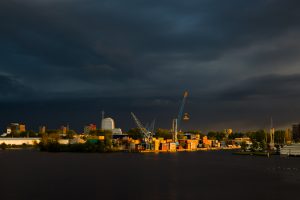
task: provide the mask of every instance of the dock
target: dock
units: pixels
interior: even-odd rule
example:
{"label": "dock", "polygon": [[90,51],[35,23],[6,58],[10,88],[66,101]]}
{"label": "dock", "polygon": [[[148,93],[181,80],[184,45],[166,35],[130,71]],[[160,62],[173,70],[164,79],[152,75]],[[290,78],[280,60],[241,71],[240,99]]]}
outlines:
{"label": "dock", "polygon": [[280,155],[285,156],[300,156],[300,143],[294,143],[296,144],[287,145],[281,148],[280,149]]}

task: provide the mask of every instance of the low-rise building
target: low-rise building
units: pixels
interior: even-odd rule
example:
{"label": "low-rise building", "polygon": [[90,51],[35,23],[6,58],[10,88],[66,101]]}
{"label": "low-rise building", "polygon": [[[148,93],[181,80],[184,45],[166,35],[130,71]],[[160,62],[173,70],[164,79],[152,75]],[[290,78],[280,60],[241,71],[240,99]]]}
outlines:
{"label": "low-rise building", "polygon": [[22,145],[24,144],[29,145],[33,145],[37,144],[41,142],[41,138],[0,138],[0,144],[4,144],[3,143],[7,145]]}
{"label": "low-rise building", "polygon": [[25,124],[14,123],[10,123],[7,127],[7,132],[5,133],[10,134],[15,134],[19,133],[27,131],[26,130],[26,128]]}
{"label": "low-rise building", "polygon": [[89,131],[93,131],[97,130],[97,128],[95,124],[90,124],[84,127],[84,134],[88,134],[91,132]]}

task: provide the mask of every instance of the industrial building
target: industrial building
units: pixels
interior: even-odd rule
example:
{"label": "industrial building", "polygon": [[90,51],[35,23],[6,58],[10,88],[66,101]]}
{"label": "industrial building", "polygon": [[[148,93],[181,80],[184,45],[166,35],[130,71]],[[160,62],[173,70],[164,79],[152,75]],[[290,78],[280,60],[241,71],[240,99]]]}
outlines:
{"label": "industrial building", "polygon": [[108,117],[109,118],[103,118],[101,122],[101,128],[102,130],[111,131],[113,135],[114,134],[122,134],[122,132],[121,128],[115,128],[115,123],[113,119]]}
{"label": "industrial building", "polygon": [[113,119],[111,118],[104,118],[103,120],[102,118],[101,125],[101,129],[104,130],[110,130],[110,131],[114,129],[115,128],[115,124]]}

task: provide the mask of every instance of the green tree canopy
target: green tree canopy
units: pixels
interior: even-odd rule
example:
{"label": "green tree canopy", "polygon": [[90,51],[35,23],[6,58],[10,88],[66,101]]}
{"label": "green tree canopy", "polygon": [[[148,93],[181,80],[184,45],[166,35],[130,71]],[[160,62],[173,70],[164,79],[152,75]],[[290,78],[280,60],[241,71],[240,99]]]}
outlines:
{"label": "green tree canopy", "polygon": [[159,128],[156,130],[155,137],[167,139],[172,139],[172,133],[167,129],[163,129]]}
{"label": "green tree canopy", "polygon": [[128,136],[134,139],[139,139],[143,138],[143,136],[141,132],[138,128],[133,128],[131,129],[127,132]]}
{"label": "green tree canopy", "polygon": [[213,131],[209,131],[207,135],[208,139],[216,140],[220,141],[224,139],[226,136],[227,135],[223,132]]}
{"label": "green tree canopy", "polygon": [[284,144],[285,140],[285,131],[283,130],[277,130],[276,132],[275,130],[274,137],[274,142],[278,144]]}

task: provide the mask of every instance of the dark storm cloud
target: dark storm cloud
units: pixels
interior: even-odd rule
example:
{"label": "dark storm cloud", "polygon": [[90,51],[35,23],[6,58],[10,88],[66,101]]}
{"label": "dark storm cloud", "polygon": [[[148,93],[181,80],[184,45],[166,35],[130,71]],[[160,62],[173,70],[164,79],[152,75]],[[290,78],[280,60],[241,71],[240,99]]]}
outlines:
{"label": "dark storm cloud", "polygon": [[[298,81],[300,44],[299,35],[300,2],[291,0],[258,0],[252,1],[224,0],[156,1],[148,1],[130,0],[126,1],[68,0],[1,0],[0,5],[0,74],[3,74],[1,85],[1,100],[12,100],[22,102],[22,98],[18,98],[14,95],[8,95],[8,88],[17,91],[31,91],[30,95],[23,95],[28,93],[15,92],[35,101],[62,101],[70,98],[76,102],[86,98],[92,98],[93,103],[104,97],[112,99],[101,103],[107,107],[117,99],[127,102],[117,109],[131,111],[126,106],[145,112],[152,107],[169,110],[177,110],[181,93],[187,88],[191,93],[189,104],[191,110],[202,110],[212,122],[205,122],[209,128],[223,120],[224,116],[216,121],[212,120],[215,115],[222,116],[219,112],[208,112],[217,108],[220,112],[230,108],[234,110],[229,119],[239,118],[239,108],[251,113],[244,103],[251,107],[263,107],[268,99],[292,96],[295,101],[300,99],[296,94]],[[277,107],[281,112],[288,99],[284,99]],[[252,116],[245,120],[255,120]],[[196,114],[195,118],[201,120]]]}
{"label": "dark storm cloud", "polygon": [[22,83],[18,78],[7,74],[0,74],[0,100],[5,100],[9,99],[10,100],[20,98],[24,100],[26,98],[21,98],[25,95],[30,95],[32,94],[32,90]]}
{"label": "dark storm cloud", "polygon": [[254,99],[270,99],[274,100],[274,98],[286,99],[291,98],[300,98],[300,74],[288,75],[279,75],[273,74],[275,75],[269,75],[251,78],[246,80],[242,81],[234,86],[223,90],[223,94],[220,96],[222,100],[234,100],[236,101]]}

